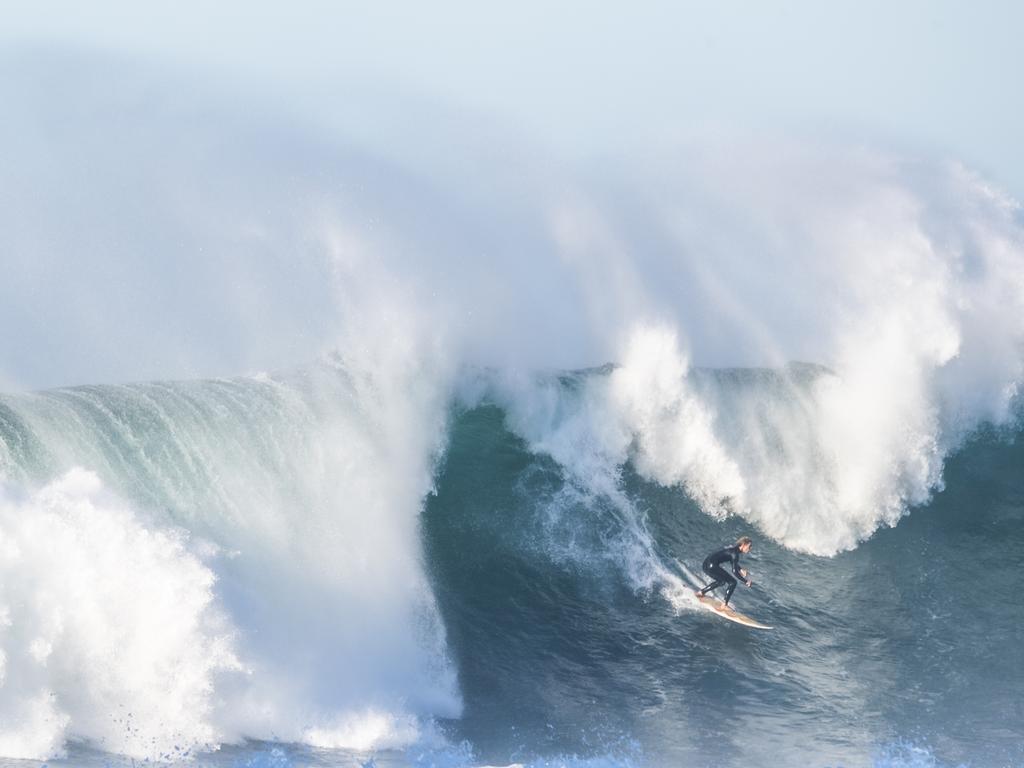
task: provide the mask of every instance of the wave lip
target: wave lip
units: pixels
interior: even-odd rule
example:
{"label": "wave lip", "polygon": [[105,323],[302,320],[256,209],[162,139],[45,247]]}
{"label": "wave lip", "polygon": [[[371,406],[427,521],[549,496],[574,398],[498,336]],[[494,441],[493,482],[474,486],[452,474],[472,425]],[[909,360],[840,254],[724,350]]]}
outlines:
{"label": "wave lip", "polygon": [[986,424],[1012,430],[1020,423],[1016,382],[1002,382],[989,410],[967,413],[965,402],[945,384],[955,359],[925,363],[898,353],[888,366],[860,360],[837,371],[821,365],[795,363],[779,368],[693,368],[678,333],[663,325],[639,325],[628,338],[620,364],[561,377],[493,376],[490,386],[475,394],[497,403],[506,411],[510,427],[528,442],[533,451],[551,456],[585,493],[619,497],[621,471],[628,463],[646,479],[682,490],[709,515],[720,520],[737,514],[789,549],[826,556],[854,548],[882,526],[894,526],[911,507],[925,504],[942,486],[946,458]]}

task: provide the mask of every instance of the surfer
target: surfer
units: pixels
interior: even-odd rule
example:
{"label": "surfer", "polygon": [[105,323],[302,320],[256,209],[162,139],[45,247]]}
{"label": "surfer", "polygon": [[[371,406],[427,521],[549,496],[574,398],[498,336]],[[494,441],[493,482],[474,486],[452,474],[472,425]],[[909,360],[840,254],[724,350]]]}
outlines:
{"label": "surfer", "polygon": [[694,593],[702,598],[707,592],[728,584],[724,602],[726,608],[738,581],[721,566],[727,561],[731,561],[733,574],[744,582],[747,587],[752,586],[752,581],[748,577],[747,571],[739,566],[739,555],[748,553],[752,546],[752,539],[744,535],[738,539],[734,545],[723,548],[709,555],[702,564],[703,570],[713,581],[702,589]]}

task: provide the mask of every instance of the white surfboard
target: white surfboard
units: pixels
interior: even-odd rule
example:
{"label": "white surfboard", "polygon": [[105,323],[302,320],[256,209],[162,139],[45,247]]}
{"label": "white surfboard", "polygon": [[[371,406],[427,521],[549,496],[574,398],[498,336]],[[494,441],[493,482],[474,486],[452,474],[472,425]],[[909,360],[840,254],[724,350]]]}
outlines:
{"label": "white surfboard", "polygon": [[697,596],[698,601],[708,610],[722,617],[734,622],[748,627],[769,630],[774,627],[762,624],[754,619],[736,611],[732,608],[727,606],[721,601],[715,598],[707,596]]}

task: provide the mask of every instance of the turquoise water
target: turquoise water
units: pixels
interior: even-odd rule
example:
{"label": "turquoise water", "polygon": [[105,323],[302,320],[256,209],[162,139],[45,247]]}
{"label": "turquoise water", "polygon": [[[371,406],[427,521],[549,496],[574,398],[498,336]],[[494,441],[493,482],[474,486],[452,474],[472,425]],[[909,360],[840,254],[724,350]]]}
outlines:
{"label": "turquoise water", "polygon": [[[8,679],[26,697],[43,690],[66,719],[53,734],[66,753],[45,765],[122,766],[187,754],[200,766],[532,766],[1021,766],[1024,656],[1018,641],[1024,618],[1024,446],[1016,429],[980,427],[944,462],[944,486],[891,527],[885,524],[857,546],[828,556],[805,553],[772,540],[742,517],[710,515],[682,486],[654,482],[630,460],[616,467],[610,487],[555,458],[561,449],[541,446],[507,397],[478,394],[449,403],[423,484],[410,489],[414,510],[370,503],[376,495],[400,492],[398,475],[374,476],[380,462],[404,456],[378,437],[386,427],[342,370],[331,367],[282,377],[68,389],[0,398],[5,535],[25,551],[16,521],[54,519],[53,536],[62,558],[33,570],[8,547],[2,601],[9,620],[3,639]],[[738,608],[776,628],[754,632],[687,606],[681,565],[697,572],[703,555],[744,533],[756,539],[746,564],[756,584],[733,597]],[[735,398],[736,386],[782,408],[780,378],[764,371],[696,373],[699,387]],[[612,374],[610,368],[544,380],[559,393],[556,422],[574,410],[584,389]],[[805,389],[827,371],[800,368],[792,386]],[[88,580],[71,606],[54,597]],[[134,667],[169,667],[166,678],[147,678]],[[160,628],[138,644],[131,626]],[[52,733],[53,715],[36,725],[38,738]],[[62,477],[64,485],[37,496],[33,490]],[[7,760],[3,766],[40,766],[40,760]],[[64,475],[74,466],[95,479]]]}

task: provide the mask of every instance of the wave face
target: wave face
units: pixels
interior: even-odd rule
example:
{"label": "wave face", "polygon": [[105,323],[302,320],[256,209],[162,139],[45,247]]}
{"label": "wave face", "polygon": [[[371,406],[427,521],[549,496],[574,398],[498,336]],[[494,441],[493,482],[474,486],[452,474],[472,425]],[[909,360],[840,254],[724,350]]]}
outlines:
{"label": "wave face", "polygon": [[[451,764],[542,760],[569,755],[614,765],[730,763],[859,764],[907,738],[926,743],[944,760],[986,764],[1019,759],[1014,698],[1021,667],[1010,649],[1022,618],[1018,601],[1024,454],[1013,429],[977,431],[947,464],[944,489],[902,523],[835,557],[820,557],[756,532],[755,589],[736,596],[742,608],[778,627],[771,634],[744,634],[696,609],[683,568],[697,571],[703,554],[751,528],[750,521],[710,505],[701,472],[747,474],[732,466],[731,419],[788,424],[809,418],[808,402],[834,372],[807,365],[778,370],[696,369],[669,387],[670,396],[642,401],[659,410],[654,419],[629,398],[638,363],[522,380],[485,371],[466,375],[438,421],[416,426],[435,442],[413,446],[388,431],[411,414],[387,412],[388,394],[334,359],[295,375],[244,379],[71,388],[0,399],[5,490],[0,510],[3,689],[3,755],[41,759],[80,743],[139,757],[174,759],[245,739],[273,739],[360,754],[467,743]],[[773,448],[783,457],[800,435],[785,434]],[[419,414],[436,411],[432,393],[420,393]],[[663,445],[642,431],[651,427],[672,432]],[[666,477],[661,460],[683,469]]]}
{"label": "wave face", "polygon": [[[703,555],[752,528],[737,516],[720,521],[703,513],[698,497],[645,479],[633,463],[623,468],[614,493],[598,493],[507,426],[509,416],[496,406],[481,406],[457,419],[442,477],[425,513],[426,545],[467,708],[457,727],[489,760],[500,761],[510,747],[572,754],[633,739],[643,745],[644,764],[657,765],[1020,765],[1020,707],[1013,694],[1024,668],[1011,639],[1024,616],[1016,593],[1024,584],[1018,566],[1024,540],[1024,442],[986,430],[948,461],[945,489],[895,527],[884,529],[858,548],[829,558],[800,553],[759,535],[749,564],[756,586],[734,596],[741,609],[777,628],[767,633],[736,632],[734,626],[692,609],[678,564],[698,573]],[[767,371],[706,372],[708,386],[780,386]]]}
{"label": "wave face", "polygon": [[[0,756],[83,761],[90,750],[156,760],[210,754],[252,740],[326,752],[322,760],[603,765],[1019,763],[1021,661],[1013,633],[1020,627],[1021,387],[1024,382],[1024,232],[1019,204],[961,166],[862,148],[710,141],[653,150],[654,160],[570,168],[463,115],[452,117],[335,95],[331,118],[289,119],[125,61],[41,51],[4,54],[1,188],[20,190],[0,207],[0,327],[19,332],[2,356],[0,411]],[[756,536],[755,587],[739,604],[779,629],[754,636],[697,611],[685,571],[740,532]],[[376,115],[353,133],[340,113]],[[147,384],[66,386],[146,378]],[[257,369],[284,373],[214,378]]]}

